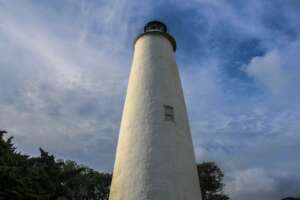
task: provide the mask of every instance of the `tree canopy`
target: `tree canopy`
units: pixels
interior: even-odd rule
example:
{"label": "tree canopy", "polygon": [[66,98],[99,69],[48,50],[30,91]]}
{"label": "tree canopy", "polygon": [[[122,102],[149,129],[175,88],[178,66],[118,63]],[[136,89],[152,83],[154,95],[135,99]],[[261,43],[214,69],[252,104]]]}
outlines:
{"label": "tree canopy", "polygon": [[197,167],[199,178],[201,189],[202,199],[205,200],[229,200],[229,197],[223,193],[223,189],[224,185],[222,182],[224,175],[220,168],[213,162],[205,162],[198,164]]}
{"label": "tree canopy", "polygon": [[[17,152],[13,142],[13,137],[4,138],[6,131],[0,130],[0,200],[5,200],[9,199],[18,200],[101,200],[108,200],[110,186],[112,176],[108,173],[101,173],[82,165],[78,165],[75,161],[57,159],[42,148],[39,149],[40,153],[39,157],[32,157]],[[224,184],[222,182],[224,175],[220,168],[213,162],[205,162],[197,165],[198,172],[201,188],[202,200],[229,200],[229,197],[223,193]]]}
{"label": "tree canopy", "polygon": [[73,161],[56,160],[55,157],[44,150],[40,148],[40,157],[32,157],[18,153],[12,142],[13,137],[9,137],[6,141],[4,138],[5,131],[0,131],[0,200],[14,199],[15,200],[97,200],[108,200],[109,190],[111,179],[111,175],[107,173],[100,173],[87,167],[79,165]]}

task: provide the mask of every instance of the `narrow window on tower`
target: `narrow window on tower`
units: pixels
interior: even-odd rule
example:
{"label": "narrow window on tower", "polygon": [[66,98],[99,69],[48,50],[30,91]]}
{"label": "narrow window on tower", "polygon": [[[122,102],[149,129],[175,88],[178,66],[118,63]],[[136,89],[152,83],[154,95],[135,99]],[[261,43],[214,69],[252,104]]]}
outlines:
{"label": "narrow window on tower", "polygon": [[164,105],[164,115],[165,121],[175,121],[174,114],[174,109],[173,107],[168,105]]}

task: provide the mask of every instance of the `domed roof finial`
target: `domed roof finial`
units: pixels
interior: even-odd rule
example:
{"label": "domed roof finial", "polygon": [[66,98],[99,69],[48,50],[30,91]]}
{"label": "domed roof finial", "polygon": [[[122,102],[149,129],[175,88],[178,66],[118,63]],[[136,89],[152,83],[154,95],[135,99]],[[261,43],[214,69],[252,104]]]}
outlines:
{"label": "domed roof finial", "polygon": [[177,47],[175,39],[167,32],[167,27],[163,22],[154,20],[147,23],[144,27],[144,33],[139,34],[135,39],[133,43],[133,47],[134,46],[137,40],[143,36],[148,35],[159,35],[165,37],[170,42],[175,52]]}
{"label": "domed roof finial", "polygon": [[159,21],[151,21],[147,23],[144,27],[144,32],[150,32],[154,31],[167,32],[167,26],[163,23]]}

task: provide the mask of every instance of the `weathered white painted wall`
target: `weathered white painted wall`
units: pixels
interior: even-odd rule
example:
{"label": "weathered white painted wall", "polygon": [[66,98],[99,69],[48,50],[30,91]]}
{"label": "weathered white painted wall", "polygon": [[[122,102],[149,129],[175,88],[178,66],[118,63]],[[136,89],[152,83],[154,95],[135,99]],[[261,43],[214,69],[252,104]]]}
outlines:
{"label": "weathered white painted wall", "polygon": [[[120,131],[110,196],[110,200],[201,200],[200,190],[193,148],[184,99],[181,84],[173,50],[170,42],[163,35],[148,33],[138,39],[135,45],[135,49],[124,108]],[[174,107],[175,115],[175,122],[164,120],[164,105],[170,105]]]}

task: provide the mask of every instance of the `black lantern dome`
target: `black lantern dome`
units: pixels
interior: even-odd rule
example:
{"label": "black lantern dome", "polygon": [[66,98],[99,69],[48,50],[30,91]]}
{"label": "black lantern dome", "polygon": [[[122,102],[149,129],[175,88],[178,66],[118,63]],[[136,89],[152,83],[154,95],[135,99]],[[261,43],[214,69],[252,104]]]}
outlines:
{"label": "black lantern dome", "polygon": [[163,32],[167,32],[167,26],[163,23],[159,21],[151,21],[147,23],[144,27],[144,32],[158,31]]}
{"label": "black lantern dome", "polygon": [[156,35],[160,35],[166,38],[170,42],[175,52],[177,47],[175,39],[167,32],[167,26],[163,23],[159,21],[149,21],[144,27],[144,33],[139,34],[135,39],[133,43],[133,47],[135,45],[136,41],[140,38],[145,35],[153,34]]}

